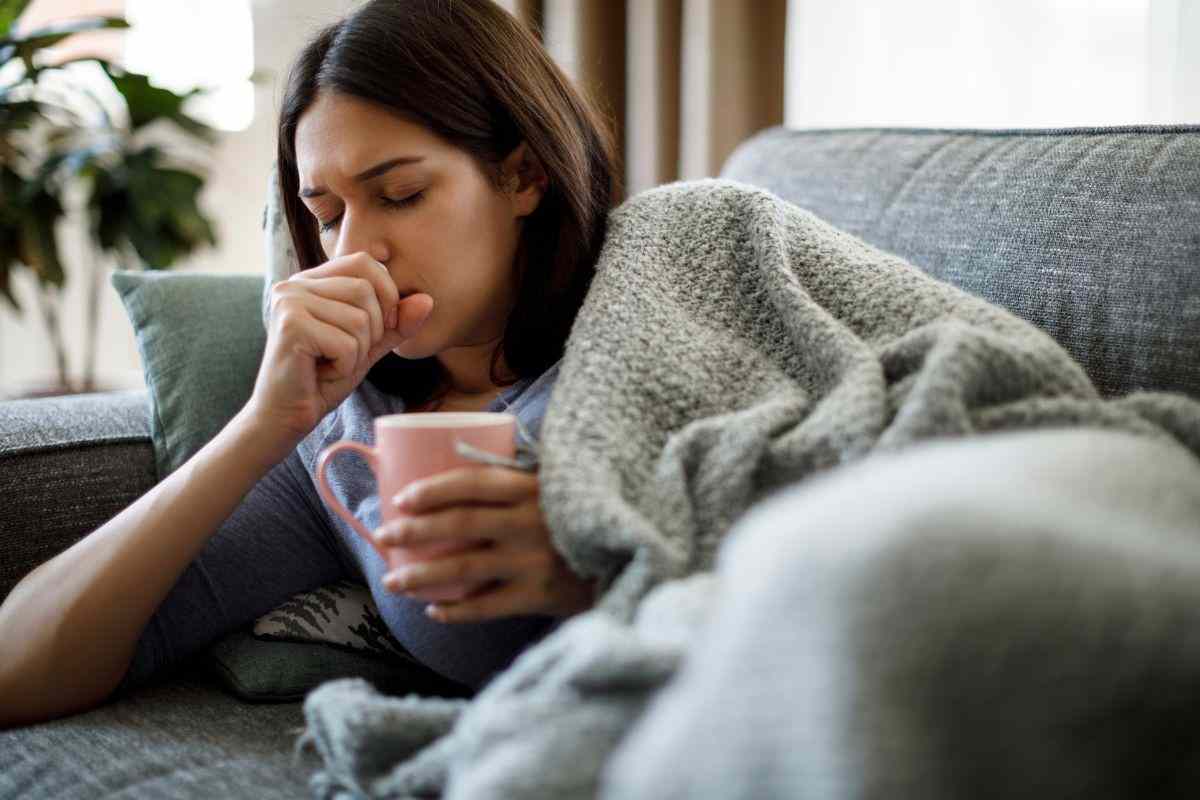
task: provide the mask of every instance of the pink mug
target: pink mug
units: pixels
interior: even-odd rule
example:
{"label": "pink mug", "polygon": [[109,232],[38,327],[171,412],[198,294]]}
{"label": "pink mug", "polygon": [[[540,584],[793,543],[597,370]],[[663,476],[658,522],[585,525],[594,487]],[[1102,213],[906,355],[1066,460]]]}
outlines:
{"label": "pink mug", "polygon": [[[374,421],[375,448],[350,440],[339,441],[321,451],[317,463],[317,487],[323,500],[380,554],[390,570],[404,564],[470,549],[478,545],[480,540],[413,547],[380,547],[362,523],[336,498],[327,481],[326,468],[337,452],[353,450],[366,459],[377,481],[382,525],[405,516],[391,501],[409,483],[446,470],[480,464],[458,454],[454,447],[458,440],[508,459],[515,457],[515,415],[498,412],[425,412],[416,414],[393,414],[376,417]],[[481,583],[445,583],[423,589],[421,594],[437,601],[460,599],[479,587]]]}

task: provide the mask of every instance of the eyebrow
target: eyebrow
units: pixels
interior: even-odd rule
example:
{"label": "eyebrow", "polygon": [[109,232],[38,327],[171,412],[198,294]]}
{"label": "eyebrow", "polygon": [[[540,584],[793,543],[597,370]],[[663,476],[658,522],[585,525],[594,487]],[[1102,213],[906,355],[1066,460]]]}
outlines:
{"label": "eyebrow", "polygon": [[[365,170],[354,176],[355,181],[362,182],[379,176],[398,166],[422,162],[425,158],[416,156],[405,156],[387,160]],[[297,195],[302,198],[312,198],[324,195],[328,190],[324,187],[302,188]]]}

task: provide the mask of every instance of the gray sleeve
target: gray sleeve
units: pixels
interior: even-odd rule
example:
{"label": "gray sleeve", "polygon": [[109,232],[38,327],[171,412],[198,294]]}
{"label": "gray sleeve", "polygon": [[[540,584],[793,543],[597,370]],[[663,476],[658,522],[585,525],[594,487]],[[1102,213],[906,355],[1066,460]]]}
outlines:
{"label": "gray sleeve", "polygon": [[247,494],[181,576],[144,628],[127,672],[115,691],[118,695],[146,682],[151,676],[196,654],[220,637],[257,619],[293,595],[349,576],[321,502],[297,451],[272,468]]}

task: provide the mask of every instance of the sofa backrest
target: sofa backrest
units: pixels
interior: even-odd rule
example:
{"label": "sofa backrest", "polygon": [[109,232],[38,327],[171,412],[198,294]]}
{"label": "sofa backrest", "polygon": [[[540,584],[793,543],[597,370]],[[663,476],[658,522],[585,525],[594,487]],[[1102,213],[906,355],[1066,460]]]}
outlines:
{"label": "sofa backrest", "polygon": [[741,144],[726,162],[720,176],[761,186],[882,249],[899,255],[932,275],[1004,307],[1050,333],[1084,366],[1102,394],[1110,397],[1138,389],[1183,391],[1200,399],[1200,126],[1146,126],[1097,129],[1027,130],[842,129],[810,130],[767,129]]}

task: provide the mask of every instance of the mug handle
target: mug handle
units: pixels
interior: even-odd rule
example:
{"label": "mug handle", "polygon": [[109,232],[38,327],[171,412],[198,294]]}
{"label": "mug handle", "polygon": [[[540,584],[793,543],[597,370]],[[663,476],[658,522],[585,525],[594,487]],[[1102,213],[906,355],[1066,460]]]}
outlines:
{"label": "mug handle", "polygon": [[379,471],[378,455],[374,449],[358,442],[347,440],[342,440],[328,447],[320,453],[316,467],[318,491],[323,500],[362,537],[367,541],[386,563],[388,561],[386,553],[376,542],[370,532],[349,511],[337,498],[327,482],[326,469],[335,454],[344,450],[351,450],[360,454],[366,459],[377,482]]}

